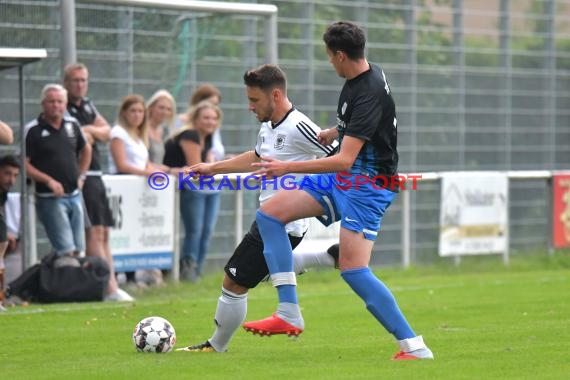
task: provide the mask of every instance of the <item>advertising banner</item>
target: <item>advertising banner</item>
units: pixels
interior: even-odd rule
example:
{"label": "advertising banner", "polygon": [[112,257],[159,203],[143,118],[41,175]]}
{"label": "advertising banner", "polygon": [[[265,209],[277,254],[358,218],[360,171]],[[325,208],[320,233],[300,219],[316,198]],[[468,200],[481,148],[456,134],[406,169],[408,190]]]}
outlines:
{"label": "advertising banner", "polygon": [[[175,208],[175,186],[169,186],[162,190],[154,190],[148,185],[146,177],[123,175],[105,175],[103,179],[106,187],[115,225],[110,231],[110,244],[116,271],[130,271],[140,269],[171,269],[173,264],[174,246],[174,216],[178,214]],[[174,178],[170,179],[174,182]]]}
{"label": "advertising banner", "polygon": [[570,247],[570,174],[555,174],[553,177],[553,246],[556,248],[566,248]]}
{"label": "advertising banner", "polygon": [[476,172],[460,172],[456,173],[447,173],[442,176],[441,189],[439,256],[468,255],[487,254],[504,252],[507,247],[508,185],[508,178],[506,174],[500,173]]}

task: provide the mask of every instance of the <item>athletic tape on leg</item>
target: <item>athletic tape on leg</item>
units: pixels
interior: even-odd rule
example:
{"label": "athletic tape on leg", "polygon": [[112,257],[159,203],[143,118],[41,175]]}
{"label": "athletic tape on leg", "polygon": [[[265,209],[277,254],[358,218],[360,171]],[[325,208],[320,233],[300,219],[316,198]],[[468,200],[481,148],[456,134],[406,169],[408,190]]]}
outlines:
{"label": "athletic tape on leg", "polygon": [[270,276],[273,286],[276,287],[284,285],[292,285],[296,286],[297,284],[296,280],[296,276],[294,272],[281,272],[273,274]]}

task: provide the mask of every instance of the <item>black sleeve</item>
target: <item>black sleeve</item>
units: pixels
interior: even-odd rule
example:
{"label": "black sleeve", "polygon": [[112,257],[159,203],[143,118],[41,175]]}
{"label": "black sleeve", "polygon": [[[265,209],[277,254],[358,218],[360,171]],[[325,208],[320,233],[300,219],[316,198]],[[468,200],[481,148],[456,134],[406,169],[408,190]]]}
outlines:
{"label": "black sleeve", "polygon": [[197,131],[193,130],[187,130],[183,132],[181,132],[178,136],[179,140],[187,140],[192,141],[200,145],[200,141],[199,136]]}
{"label": "black sleeve", "polygon": [[366,141],[370,141],[379,125],[382,117],[383,110],[382,108],[381,95],[368,91],[367,93],[360,95],[355,99],[351,117],[346,129],[345,135],[355,137]]}
{"label": "black sleeve", "polygon": [[35,135],[34,131],[34,127],[32,127],[28,132],[26,135],[26,142],[25,140],[26,146],[26,157],[31,159],[32,155],[34,151],[35,143],[34,135]]}
{"label": "black sleeve", "polygon": [[77,149],[76,154],[77,154],[84,148],[86,144],[86,140],[81,130],[81,128],[79,124],[75,122],[73,124],[77,138]]}
{"label": "black sleeve", "polygon": [[94,115],[93,122],[97,116],[97,115],[101,114],[99,112],[91,100],[89,100],[89,104],[92,109],[92,110],[94,114]]}

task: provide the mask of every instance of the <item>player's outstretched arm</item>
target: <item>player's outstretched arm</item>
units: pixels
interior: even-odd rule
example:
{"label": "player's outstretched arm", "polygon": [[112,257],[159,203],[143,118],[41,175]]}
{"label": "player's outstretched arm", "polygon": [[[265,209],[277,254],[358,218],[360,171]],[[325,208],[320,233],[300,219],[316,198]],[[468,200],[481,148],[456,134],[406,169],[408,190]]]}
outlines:
{"label": "player's outstretched arm", "polygon": [[277,176],[281,176],[288,173],[320,173],[348,171],[352,166],[365,141],[351,136],[345,136],[339,153],[332,156],[316,160],[306,161],[286,162],[263,156],[261,158],[261,162],[252,164],[252,168],[257,170],[252,174],[256,175]]}
{"label": "player's outstretched arm", "polygon": [[231,158],[213,163],[201,163],[185,167],[183,172],[187,175],[194,172],[196,176],[202,175],[213,175],[217,174],[249,172],[253,169],[251,164],[255,162],[259,162],[259,158],[253,150],[238,155]]}

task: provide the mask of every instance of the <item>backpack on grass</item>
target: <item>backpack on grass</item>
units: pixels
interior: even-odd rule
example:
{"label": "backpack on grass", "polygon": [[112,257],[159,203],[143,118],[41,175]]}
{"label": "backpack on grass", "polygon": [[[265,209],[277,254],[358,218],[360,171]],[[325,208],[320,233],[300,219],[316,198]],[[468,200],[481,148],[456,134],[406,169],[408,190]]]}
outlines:
{"label": "backpack on grass", "polygon": [[108,264],[102,259],[98,257],[88,257],[78,258],[70,256],[62,256],[51,253],[42,259],[40,264],[36,264],[25,271],[16,279],[9,284],[9,295],[15,295],[27,301],[44,303],[67,302],[85,302],[102,300],[107,286],[110,274]]}

